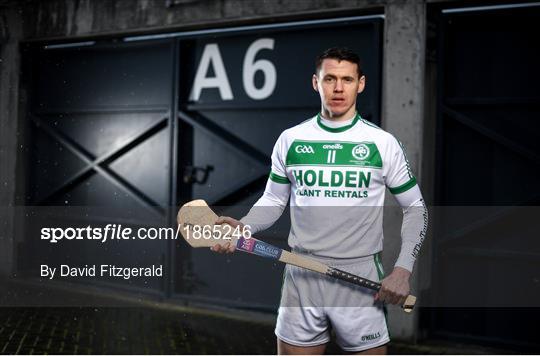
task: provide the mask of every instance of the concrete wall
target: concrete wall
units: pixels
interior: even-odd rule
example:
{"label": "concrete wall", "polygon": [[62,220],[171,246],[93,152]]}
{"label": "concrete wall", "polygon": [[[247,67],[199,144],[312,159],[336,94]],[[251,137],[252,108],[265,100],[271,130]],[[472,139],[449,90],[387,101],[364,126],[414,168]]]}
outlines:
{"label": "concrete wall", "polygon": [[100,35],[133,32],[163,31],[168,28],[189,27],[206,27],[233,21],[271,21],[281,16],[291,17],[297,15],[301,18],[323,14],[333,11],[356,11],[362,9],[385,6],[383,1],[350,0],[304,0],[298,1],[260,0],[176,0],[178,5],[166,7],[166,0],[52,0],[48,1],[35,1],[22,7],[25,18],[33,20],[25,28],[25,38],[34,38]]}
{"label": "concrete wall", "polygon": [[[403,141],[413,168],[421,183],[424,176],[422,160],[423,145],[422,141],[423,123],[425,21],[425,3],[421,1],[313,0],[291,1],[269,0],[226,0],[220,1],[192,0],[167,8],[164,0],[110,0],[102,1],[80,0],[66,0],[34,1],[28,0],[21,3],[12,3],[7,11],[3,11],[0,20],[0,109],[2,114],[0,118],[0,195],[3,207],[14,204],[16,192],[16,168],[18,123],[23,122],[17,109],[20,58],[18,45],[20,40],[59,39],[73,41],[88,37],[124,35],[130,33],[144,33],[241,24],[327,16],[334,11],[338,15],[352,15],[365,13],[383,7],[386,15],[384,36],[383,91],[382,119],[384,128],[392,132]],[[384,260],[387,271],[391,269],[399,250],[399,228],[401,224],[401,217],[398,210],[394,209],[385,216],[386,238]],[[7,215],[0,226],[0,273],[10,273],[13,266],[13,220]],[[403,314],[400,310],[392,309],[390,320],[391,331],[394,337],[412,339],[415,335],[417,317]],[[418,284],[416,275],[412,285]],[[388,202],[393,204],[393,199],[389,197]]]}
{"label": "concrete wall", "polygon": [[[424,77],[425,25],[425,4],[418,2],[408,2],[406,3],[390,3],[385,8],[384,58],[383,69],[382,102],[382,118],[383,128],[393,134],[403,143],[413,171],[417,177],[422,188],[422,151],[423,147],[422,136],[423,131]],[[387,194],[386,204],[395,207],[385,210],[385,240],[383,254],[383,263],[386,269],[390,272],[400,250],[400,241],[399,237],[402,218],[401,209],[396,208],[396,204],[392,196]],[[418,322],[418,312],[410,315],[404,313],[397,307],[389,307],[390,315],[389,321],[392,335],[410,339],[414,338]],[[413,293],[418,294],[418,276],[421,270],[417,263],[412,280]]]}
{"label": "concrete wall", "polygon": [[0,274],[11,274],[14,270],[15,255],[14,232],[14,208],[16,196],[16,184],[17,158],[20,147],[18,139],[19,135],[18,105],[19,99],[19,76],[20,60],[19,43],[22,37],[21,14],[16,8],[0,8]]}

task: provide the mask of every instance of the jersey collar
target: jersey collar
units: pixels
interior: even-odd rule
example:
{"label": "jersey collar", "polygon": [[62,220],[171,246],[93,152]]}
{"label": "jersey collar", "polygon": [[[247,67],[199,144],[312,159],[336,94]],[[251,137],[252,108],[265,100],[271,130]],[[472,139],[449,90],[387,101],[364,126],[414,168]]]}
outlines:
{"label": "jersey collar", "polygon": [[317,116],[317,123],[323,130],[334,133],[338,133],[343,132],[353,127],[361,118],[359,114],[357,112],[351,124],[342,127],[334,128],[326,126],[323,122],[322,122],[320,113],[318,113]]}

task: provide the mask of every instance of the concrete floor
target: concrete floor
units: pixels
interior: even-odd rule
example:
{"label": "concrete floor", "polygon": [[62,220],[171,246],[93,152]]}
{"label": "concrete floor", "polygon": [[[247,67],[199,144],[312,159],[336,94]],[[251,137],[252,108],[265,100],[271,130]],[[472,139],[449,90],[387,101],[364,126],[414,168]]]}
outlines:
{"label": "concrete floor", "polygon": [[219,354],[258,354],[275,352],[274,339],[271,327],[263,324],[244,322],[225,318],[138,308],[0,308],[0,353],[5,354]]}
{"label": "concrete floor", "polygon": [[[36,289],[32,283],[13,283],[7,280],[0,280],[0,354],[276,354],[276,343],[274,333],[275,315],[219,308],[209,305],[183,305],[179,302],[160,301],[144,302],[130,294],[114,294],[110,291],[88,289],[83,294],[80,286],[61,285],[51,289]],[[487,349],[479,346],[459,344],[437,340],[415,344],[392,341],[388,351],[393,354],[494,354],[509,353],[508,350]],[[330,343],[326,352],[332,354],[342,353],[336,344]]]}
{"label": "concrete floor", "polygon": [[[276,350],[272,324],[264,322],[229,318],[218,313],[214,315],[195,312],[168,311],[164,309],[127,307],[121,308],[76,308],[70,307],[58,308],[42,307],[22,308],[0,308],[0,354],[275,354]],[[453,344],[439,341],[413,345],[401,342],[392,342],[389,347],[390,354],[494,354],[508,353],[508,351],[488,349],[477,346]],[[341,350],[332,342],[326,353],[339,354]]]}

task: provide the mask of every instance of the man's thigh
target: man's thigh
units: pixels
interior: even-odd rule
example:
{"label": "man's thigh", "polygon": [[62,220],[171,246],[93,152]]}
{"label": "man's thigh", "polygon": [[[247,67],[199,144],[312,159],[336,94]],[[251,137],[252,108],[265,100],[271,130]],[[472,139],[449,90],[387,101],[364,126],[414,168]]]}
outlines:
{"label": "man's thigh", "polygon": [[346,354],[363,355],[386,355],[387,353],[387,346],[385,345],[383,346],[381,346],[369,349],[362,351],[356,352],[352,352],[350,353],[346,352]]}
{"label": "man's thigh", "polygon": [[[280,355],[315,355],[313,354],[322,355],[326,350],[327,344],[318,345],[309,347],[297,346],[289,344],[277,338],[277,353]],[[387,346],[385,345],[357,352],[345,352],[345,354],[370,355],[387,355]]]}
{"label": "man's thigh", "polygon": [[277,341],[277,349],[279,355],[311,355],[316,354],[321,355],[325,352],[327,343],[315,346],[297,346],[287,343],[283,341],[278,338]]}
{"label": "man's thigh", "polygon": [[383,308],[379,306],[373,306],[369,307],[333,307],[325,308],[326,314],[335,333],[336,337],[336,342],[343,351],[354,353],[377,348],[387,344],[390,340]]}
{"label": "man's thigh", "polygon": [[330,341],[330,336],[328,320],[324,312],[324,308],[308,307],[280,307],[279,309],[275,332],[277,338],[288,345],[299,347],[316,347],[324,345]]}

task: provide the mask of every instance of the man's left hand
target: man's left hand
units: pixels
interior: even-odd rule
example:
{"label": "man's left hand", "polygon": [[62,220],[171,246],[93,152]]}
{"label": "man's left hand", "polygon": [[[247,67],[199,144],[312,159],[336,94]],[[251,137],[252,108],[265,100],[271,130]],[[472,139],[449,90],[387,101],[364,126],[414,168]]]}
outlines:
{"label": "man's left hand", "polygon": [[406,297],[408,296],[410,291],[409,280],[411,273],[407,270],[401,267],[395,267],[391,274],[385,278],[381,282],[381,287],[379,291],[375,296],[375,300],[379,300],[386,303],[391,304],[397,304],[402,305],[405,301]]}

